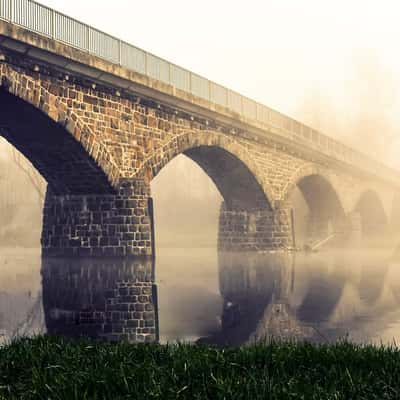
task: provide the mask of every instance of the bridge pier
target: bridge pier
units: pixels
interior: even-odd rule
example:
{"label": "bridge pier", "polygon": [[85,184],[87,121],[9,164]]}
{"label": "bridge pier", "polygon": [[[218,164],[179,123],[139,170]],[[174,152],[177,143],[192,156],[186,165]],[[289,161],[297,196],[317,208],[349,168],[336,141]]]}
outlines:
{"label": "bridge pier", "polygon": [[266,209],[253,210],[233,209],[227,207],[225,203],[222,203],[220,211],[218,242],[218,249],[222,251],[259,251],[283,249],[293,247],[293,239],[291,219],[290,214],[292,210],[288,207],[280,207],[274,210]]}
{"label": "bridge pier", "polygon": [[81,256],[152,256],[151,218],[149,210],[150,187],[142,180],[122,180],[116,193],[106,194],[71,195],[55,195],[48,189],[43,213],[42,252],[43,256],[56,256],[60,257]]}

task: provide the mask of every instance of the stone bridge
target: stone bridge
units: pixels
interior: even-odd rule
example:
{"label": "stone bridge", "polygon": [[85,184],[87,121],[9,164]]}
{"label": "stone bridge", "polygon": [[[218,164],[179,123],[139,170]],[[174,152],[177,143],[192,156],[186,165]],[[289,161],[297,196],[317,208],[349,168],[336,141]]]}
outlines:
{"label": "stone bridge", "polygon": [[[179,154],[184,154],[196,162],[212,179],[224,199],[220,215],[219,248],[225,250],[266,250],[292,247],[294,243],[291,196],[295,186],[300,189],[310,209],[309,235],[321,236],[329,230],[348,234],[382,231],[390,225],[400,186],[400,174],[346,146],[292,119],[212,82],[33,2],[28,2],[43,14],[43,19],[33,19],[31,11],[23,9],[24,19],[0,6],[0,134],[27,157],[48,183],[43,222],[42,247],[44,255],[69,256],[105,256],[154,255],[154,226],[150,182],[167,163]],[[87,42],[78,42],[79,32],[69,36],[64,31],[66,20],[72,32],[80,27]],[[46,24],[46,18],[51,18],[52,24]],[[139,62],[143,54],[144,68]],[[18,5],[9,0],[14,9]]]}

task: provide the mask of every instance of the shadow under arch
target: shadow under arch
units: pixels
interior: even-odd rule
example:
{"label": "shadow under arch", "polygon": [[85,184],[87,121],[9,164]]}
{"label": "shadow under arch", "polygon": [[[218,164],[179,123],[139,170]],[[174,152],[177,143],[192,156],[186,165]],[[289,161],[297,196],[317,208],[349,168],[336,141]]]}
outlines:
{"label": "shadow under arch", "polygon": [[354,209],[355,212],[359,213],[361,220],[361,228],[363,235],[368,236],[375,234],[382,234],[388,225],[388,217],[385,212],[382,202],[379,196],[374,190],[368,190],[363,192],[358,200]]}
{"label": "shadow under arch", "polygon": [[308,236],[317,239],[322,239],[333,233],[345,232],[346,216],[343,203],[339,193],[329,175],[324,169],[311,165],[306,165],[298,170],[290,179],[284,190],[283,198],[286,202],[290,198],[296,186],[299,189],[309,209]]}
{"label": "shadow under arch", "polygon": [[226,209],[255,210],[272,210],[274,205],[274,198],[270,189],[262,178],[262,174],[257,165],[246,149],[224,134],[211,131],[195,132],[189,131],[173,139],[155,152],[152,156],[145,160],[137,176],[142,176],[149,182],[156,177],[163,167],[174,158],[180,154],[184,154],[200,166],[215,184],[224,200]]}
{"label": "shadow under arch", "polygon": [[318,174],[313,174],[304,177],[296,183],[310,208],[311,212],[316,212],[321,215],[329,217],[344,216],[344,211],[339,198],[335,190],[329,181],[325,177]]}
{"label": "shadow under arch", "polygon": [[[57,195],[74,194],[114,193],[113,183],[115,172],[112,167],[112,162],[100,144],[96,143],[89,130],[83,126],[79,129],[80,136],[79,140],[72,134],[76,133],[77,125],[72,119],[68,122],[59,123],[47,113],[29,102],[9,92],[3,85],[0,89],[0,134],[29,160],[50,186],[52,193]],[[102,168],[109,163],[110,167]]]}

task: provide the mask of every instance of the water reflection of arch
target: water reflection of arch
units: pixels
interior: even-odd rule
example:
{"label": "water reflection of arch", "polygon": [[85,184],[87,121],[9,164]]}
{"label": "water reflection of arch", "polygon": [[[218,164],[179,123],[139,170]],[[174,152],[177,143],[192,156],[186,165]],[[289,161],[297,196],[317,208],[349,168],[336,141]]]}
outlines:
{"label": "water reflection of arch", "polygon": [[[389,311],[393,310],[393,298],[390,293],[388,275],[389,267],[388,262],[389,258],[387,253],[369,251],[365,252],[342,251],[341,253],[332,254],[326,253],[323,260],[324,253],[313,255],[315,261],[307,263],[303,259],[304,267],[298,264],[296,270],[311,272],[307,286],[306,294],[301,301],[297,301],[296,314],[300,321],[317,327],[320,332],[324,332],[324,338],[334,340],[348,334],[358,340],[370,340],[378,331],[383,329],[386,316]],[[396,273],[392,280],[398,282],[400,276]],[[316,272],[311,270],[313,264]],[[298,273],[296,279],[300,278]]]}
{"label": "water reflection of arch", "polygon": [[[299,326],[303,323],[310,323],[328,320],[339,300],[348,277],[346,267],[340,258],[320,254],[298,255],[284,253],[266,254],[227,254],[220,258],[220,286],[225,304],[222,321],[227,320],[231,325],[222,326],[222,334],[232,340],[245,342],[250,336],[260,336],[258,331],[266,332],[275,318],[270,314],[275,312],[274,303],[281,310],[279,318],[285,313],[283,324],[296,328],[298,332],[305,332]],[[232,311],[238,315],[232,316]]]}
{"label": "water reflection of arch", "polygon": [[382,235],[387,227],[389,222],[389,217],[386,212],[384,206],[382,199],[378,192],[373,190],[366,190],[360,196],[355,206],[354,211],[360,214],[361,220],[361,226],[363,235],[366,236]]}
{"label": "water reflection of arch", "polygon": [[247,255],[227,254],[220,265],[220,284],[225,303],[222,320],[229,323],[223,324],[221,333],[215,337],[222,343],[239,344],[268,335],[284,332],[288,334],[285,338],[303,338],[309,340],[335,340],[349,333],[369,340],[376,331],[373,329],[382,329],[383,325],[376,317],[376,312],[384,319],[395,303],[390,295],[391,290],[400,293],[396,284],[400,279],[400,275],[391,268],[389,272],[393,282],[389,282],[387,255],[380,252],[372,252],[364,253],[348,251],[324,252],[314,254],[270,255]]}
{"label": "water reflection of arch", "polygon": [[[328,254],[322,255],[319,254],[315,255],[311,255],[298,261],[299,264],[297,269],[308,271],[308,289],[301,303],[297,309],[296,314],[299,319],[307,323],[318,322],[329,319],[339,301],[347,280],[346,264],[345,266],[342,257],[333,257]],[[300,265],[303,263],[307,265]]]}
{"label": "water reflection of arch", "polygon": [[389,263],[387,276],[386,279],[390,288],[391,292],[398,303],[399,301],[400,303],[400,260],[396,254],[395,257],[391,259]]}
{"label": "water reflection of arch", "polygon": [[156,340],[158,332],[156,306],[156,291],[152,281],[153,269],[150,261],[138,259],[86,259],[42,258],[42,269],[43,305],[47,330],[49,334],[69,336],[87,336],[109,340],[148,341]]}
{"label": "water reflection of arch", "polygon": [[239,300],[251,296],[261,296],[265,299],[269,299],[276,283],[277,278],[276,274],[279,273],[279,269],[275,267],[273,263],[267,261],[266,256],[258,253],[237,253],[221,252],[219,255],[219,279],[220,291],[225,300]]}
{"label": "water reflection of arch", "polygon": [[223,297],[224,305],[221,320],[221,332],[213,337],[211,341],[221,344],[232,344],[237,345],[246,342],[256,330],[260,320],[269,304],[274,300],[287,297],[287,286],[289,281],[287,274],[290,266],[291,255],[282,253],[271,254],[249,253],[220,253],[219,258],[219,272],[220,292]]}
{"label": "water reflection of arch", "polygon": [[358,289],[360,300],[365,304],[369,306],[374,306],[378,301],[383,291],[389,270],[389,261],[388,256],[379,252],[368,252],[368,256],[361,256],[361,274]]}

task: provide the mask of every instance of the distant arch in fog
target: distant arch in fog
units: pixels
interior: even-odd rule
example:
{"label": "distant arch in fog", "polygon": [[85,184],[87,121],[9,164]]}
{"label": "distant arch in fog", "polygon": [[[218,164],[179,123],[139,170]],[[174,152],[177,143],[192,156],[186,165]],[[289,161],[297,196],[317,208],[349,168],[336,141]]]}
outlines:
{"label": "distant arch in fog", "polygon": [[388,224],[388,216],[387,216],[381,199],[377,192],[373,190],[368,190],[363,192],[358,200],[354,209],[354,211],[360,214],[361,218],[361,226],[363,234],[368,235],[376,233],[382,233]]}
{"label": "distant arch in fog", "polygon": [[320,207],[327,209],[333,210],[339,213],[344,213],[344,203],[341,198],[341,194],[339,188],[337,188],[334,181],[329,173],[325,169],[313,164],[307,164],[307,165],[300,167],[290,178],[283,190],[282,198],[284,201],[288,201],[295,187],[298,187],[302,193],[310,209],[316,209]]}

